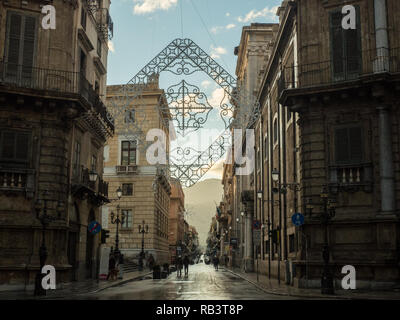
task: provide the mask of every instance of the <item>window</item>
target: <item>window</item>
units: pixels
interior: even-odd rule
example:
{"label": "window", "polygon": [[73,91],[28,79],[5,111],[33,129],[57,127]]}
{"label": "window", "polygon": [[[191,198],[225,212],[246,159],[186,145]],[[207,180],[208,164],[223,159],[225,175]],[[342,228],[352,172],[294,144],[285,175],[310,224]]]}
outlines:
{"label": "window", "polygon": [[86,29],[87,14],[84,8],[82,6],[81,13],[81,26],[82,26],[85,31]]}
{"label": "window", "polygon": [[265,161],[268,161],[269,150],[267,149],[269,148],[268,143],[268,138],[269,137],[265,136],[264,141],[264,155]]}
{"label": "window", "polygon": [[21,82],[30,82],[32,78],[32,70],[33,72],[37,32],[36,33],[37,25],[37,19],[33,16],[24,15],[14,12],[9,12],[7,19],[7,35],[6,40],[7,44],[6,55],[6,77],[17,80]]}
{"label": "window", "polygon": [[273,135],[274,143],[275,145],[278,141],[278,125],[277,120],[275,117],[273,124]]}
{"label": "window", "polygon": [[92,155],[91,164],[91,170],[95,171],[96,173],[97,171],[97,157],[94,155]]}
{"label": "window", "polygon": [[294,234],[290,234],[292,235],[289,235],[289,251],[290,253],[295,252],[295,238]]}
{"label": "window", "polygon": [[121,213],[125,215],[124,223],[122,224],[122,228],[125,229],[133,228],[132,227],[133,223],[133,219],[132,210],[130,209],[123,209]]}
{"label": "window", "polygon": [[121,149],[121,165],[136,165],[136,141],[122,141]]}
{"label": "window", "polygon": [[350,29],[346,30],[342,28],[342,22],[343,16],[340,10],[330,13],[331,47],[332,63],[333,76],[334,80],[343,80],[351,78],[351,74],[356,77],[361,69],[361,32],[359,7],[355,5],[356,9],[357,29]]}
{"label": "window", "polygon": [[127,123],[134,123],[135,121],[135,110],[133,109],[129,109],[131,110],[125,110],[125,117],[124,122]]}
{"label": "window", "polygon": [[98,38],[97,43],[97,53],[99,58],[101,58],[102,52],[102,47],[101,40],[102,39]]}
{"label": "window", "polygon": [[122,184],[122,195],[125,196],[132,196],[133,194],[133,184],[131,183],[129,184]]}
{"label": "window", "polygon": [[80,163],[81,145],[79,141],[75,141],[74,152],[73,172],[73,173],[75,177],[78,176],[79,172]]}
{"label": "window", "polygon": [[80,71],[81,75],[85,77],[86,75],[86,55],[82,49],[80,49]]}
{"label": "window", "polygon": [[361,163],[363,160],[363,143],[362,128],[359,126],[339,128],[335,129],[335,160],[337,164],[350,164]]}
{"label": "window", "polygon": [[2,131],[0,138],[0,153],[1,161],[5,161],[15,163],[29,163],[29,149],[31,138],[31,134],[24,132]]}

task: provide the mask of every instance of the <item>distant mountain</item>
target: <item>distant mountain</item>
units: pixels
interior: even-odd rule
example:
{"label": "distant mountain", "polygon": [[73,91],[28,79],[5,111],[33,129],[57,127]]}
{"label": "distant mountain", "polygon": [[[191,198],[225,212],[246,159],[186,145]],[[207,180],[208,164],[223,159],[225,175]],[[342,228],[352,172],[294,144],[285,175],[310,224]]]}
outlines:
{"label": "distant mountain", "polygon": [[199,242],[201,245],[205,245],[212,217],[216,215],[216,207],[215,203],[219,204],[222,198],[223,192],[223,187],[220,179],[208,179],[196,183],[193,187],[183,189],[185,196],[185,205],[186,209],[189,213],[186,218],[189,224],[195,226],[199,236]]}

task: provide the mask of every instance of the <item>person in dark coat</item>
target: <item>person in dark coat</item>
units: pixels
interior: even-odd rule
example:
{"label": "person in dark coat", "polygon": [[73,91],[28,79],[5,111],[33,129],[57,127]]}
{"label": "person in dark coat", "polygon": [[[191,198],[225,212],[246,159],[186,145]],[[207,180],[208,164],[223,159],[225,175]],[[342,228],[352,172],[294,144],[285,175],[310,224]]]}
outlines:
{"label": "person in dark coat", "polygon": [[111,280],[116,280],[116,275],[117,277],[116,270],[116,260],[114,254],[111,254],[109,260],[109,272],[107,276],[107,280],[109,280],[111,277]]}
{"label": "person in dark coat", "polygon": [[185,273],[185,276],[188,276],[189,262],[190,264],[189,258],[186,254],[183,260],[184,269]]}
{"label": "person in dark coat", "polygon": [[183,264],[182,257],[180,256],[178,256],[176,260],[177,274],[178,277],[181,277],[182,266]]}
{"label": "person in dark coat", "polygon": [[218,269],[219,259],[217,255],[215,255],[213,259],[213,262],[215,270],[218,271]]}

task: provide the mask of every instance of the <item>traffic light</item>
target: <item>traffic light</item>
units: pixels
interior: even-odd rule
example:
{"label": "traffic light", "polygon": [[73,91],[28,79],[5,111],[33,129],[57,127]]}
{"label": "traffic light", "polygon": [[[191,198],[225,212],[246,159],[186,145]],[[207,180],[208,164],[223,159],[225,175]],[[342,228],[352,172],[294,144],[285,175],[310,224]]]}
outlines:
{"label": "traffic light", "polygon": [[101,232],[101,244],[105,244],[107,239],[108,237],[109,239],[109,232],[111,231],[104,229],[102,229]]}

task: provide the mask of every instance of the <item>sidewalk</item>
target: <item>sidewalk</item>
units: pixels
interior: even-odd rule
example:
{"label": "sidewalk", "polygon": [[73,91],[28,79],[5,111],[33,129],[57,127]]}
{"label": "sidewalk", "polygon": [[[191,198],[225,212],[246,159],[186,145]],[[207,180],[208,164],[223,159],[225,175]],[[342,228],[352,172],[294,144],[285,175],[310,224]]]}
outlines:
{"label": "sidewalk", "polygon": [[234,270],[224,267],[228,271],[240,277],[256,286],[265,292],[272,294],[297,297],[308,299],[335,299],[358,300],[400,300],[400,291],[382,291],[360,290],[335,290],[335,295],[325,295],[321,294],[320,289],[309,289],[297,288],[286,285],[283,281],[279,284],[276,279],[268,279],[268,276],[260,274],[259,273],[257,282],[257,273],[245,273],[240,270],[235,268]]}
{"label": "sidewalk", "polygon": [[0,292],[0,300],[32,300],[55,299],[69,297],[73,299],[73,295],[98,292],[109,288],[117,286],[140,279],[146,276],[152,276],[152,272],[148,270],[131,272],[123,274],[123,279],[119,279],[114,281],[100,280],[95,280],[93,279],[76,282],[58,284],[58,288],[55,290],[48,290],[46,296],[42,297],[35,297],[33,294],[33,290],[29,291],[8,291]]}

